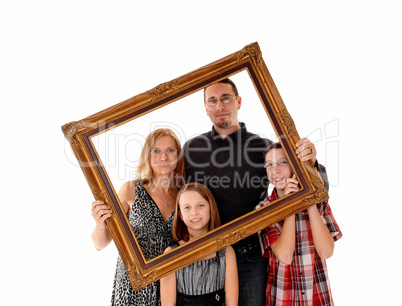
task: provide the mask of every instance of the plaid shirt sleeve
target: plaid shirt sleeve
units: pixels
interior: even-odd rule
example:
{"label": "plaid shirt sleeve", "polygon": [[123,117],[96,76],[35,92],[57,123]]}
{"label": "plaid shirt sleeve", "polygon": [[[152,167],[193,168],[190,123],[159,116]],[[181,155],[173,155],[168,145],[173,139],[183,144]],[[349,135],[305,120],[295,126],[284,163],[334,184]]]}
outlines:
{"label": "plaid shirt sleeve", "polygon": [[[273,255],[273,252],[270,246],[277,241],[282,231],[283,222],[281,221],[282,222],[275,223],[262,230],[258,233],[262,254],[265,257],[269,257]],[[271,197],[267,197],[265,200],[260,202],[255,208],[256,209],[257,209],[271,202],[275,198],[272,194]]]}
{"label": "plaid shirt sleeve", "polygon": [[334,240],[335,241],[339,240],[342,236],[342,233],[332,213],[332,211],[327,201],[324,202],[319,204],[317,204],[318,213],[319,212],[324,224],[327,228],[328,230],[331,234]]}
{"label": "plaid shirt sleeve", "polygon": [[275,243],[278,239],[282,231],[282,228],[283,222],[279,222],[273,224],[269,226],[265,229],[261,231],[260,240],[261,244],[262,254],[265,257],[269,257],[273,255],[273,252],[270,246]]}

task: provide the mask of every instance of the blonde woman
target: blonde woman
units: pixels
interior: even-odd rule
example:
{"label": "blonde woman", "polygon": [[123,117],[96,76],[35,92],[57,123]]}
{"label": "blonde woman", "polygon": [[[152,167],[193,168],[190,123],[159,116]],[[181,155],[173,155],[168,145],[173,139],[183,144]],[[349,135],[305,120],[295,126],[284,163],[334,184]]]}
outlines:
{"label": "blonde woman", "polygon": [[[178,191],[184,178],[184,163],[182,158],[180,141],[171,129],[159,129],[152,132],[147,136],[141,155],[137,172],[138,180],[126,182],[118,193],[119,198],[141,248],[147,261],[163,253],[166,248],[173,242],[171,233],[173,224],[175,204]],[[112,305],[160,305],[159,281],[151,284],[135,292],[131,287],[127,271],[119,255],[112,295]],[[111,210],[101,201],[95,201],[92,205],[92,215],[97,225],[92,234],[92,239],[97,250],[101,250],[109,244],[112,238],[104,222],[111,216]]]}

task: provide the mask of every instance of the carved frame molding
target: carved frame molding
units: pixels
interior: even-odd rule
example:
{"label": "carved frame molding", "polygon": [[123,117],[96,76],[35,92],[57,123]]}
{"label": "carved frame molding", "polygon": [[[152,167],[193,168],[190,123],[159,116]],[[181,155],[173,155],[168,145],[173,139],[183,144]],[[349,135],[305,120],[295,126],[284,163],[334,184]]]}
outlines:
{"label": "carved frame molding", "polygon": [[[311,205],[327,200],[328,196],[326,189],[314,175],[312,163],[301,163],[295,154],[295,144],[299,138],[295,125],[283,102],[266,66],[258,43],[252,43],[241,50],[171,81],[159,85],[152,89],[81,120],[68,123],[62,127],[62,131],[69,142],[95,198],[106,202],[113,212],[113,216],[107,221],[107,225],[129,274],[130,280],[135,291],[164,276],[242,239]],[[147,262],[144,257],[115,191],[94,147],[91,138],[112,128],[123,124],[161,107],[165,106],[220,80],[243,70],[247,70],[269,119],[289,159],[302,187],[298,192],[279,199],[268,205],[247,214],[169,252]]]}

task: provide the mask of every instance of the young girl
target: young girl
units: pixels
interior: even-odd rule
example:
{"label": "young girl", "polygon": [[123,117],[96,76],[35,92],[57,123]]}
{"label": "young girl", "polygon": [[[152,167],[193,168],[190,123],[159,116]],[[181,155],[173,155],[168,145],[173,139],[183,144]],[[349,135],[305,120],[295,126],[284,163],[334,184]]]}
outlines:
{"label": "young girl", "polygon": [[[161,279],[161,298],[163,306],[168,305],[237,305],[238,301],[238,278],[235,252],[230,245],[224,249],[216,253],[207,256],[201,260],[194,263]],[[173,226],[173,238],[178,244],[167,248],[165,252],[196,238],[221,225],[216,203],[209,189],[203,185],[198,183],[190,183],[182,188],[177,196],[175,215]]]}
{"label": "young girl", "polygon": [[[260,233],[260,239],[263,255],[270,258],[268,269],[268,281],[266,293],[266,305],[333,305],[325,259],[332,256],[335,241],[341,238],[342,234],[333,216],[328,203],[325,202],[311,206],[305,210],[289,217],[282,221],[271,225]],[[265,151],[265,166],[269,180],[275,188],[271,194],[255,208],[258,208],[299,189],[297,180],[290,166],[284,151],[279,143],[274,143]]]}

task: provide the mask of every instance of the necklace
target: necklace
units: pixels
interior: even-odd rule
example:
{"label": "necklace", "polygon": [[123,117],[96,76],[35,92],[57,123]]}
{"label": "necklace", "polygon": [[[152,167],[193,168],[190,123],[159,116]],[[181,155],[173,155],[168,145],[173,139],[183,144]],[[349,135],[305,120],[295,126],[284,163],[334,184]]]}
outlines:
{"label": "necklace", "polygon": [[166,207],[169,207],[170,205],[170,203],[169,203],[167,198],[166,198],[164,193],[162,191],[161,193],[165,201],[165,203],[164,203]]}
{"label": "necklace", "polygon": [[[170,205],[170,202],[169,204],[168,199],[163,192],[164,191],[160,192],[159,192],[161,196],[165,201],[164,205],[167,207],[171,206]],[[158,193],[156,192],[157,190],[156,188],[154,192],[154,193]]]}
{"label": "necklace", "polygon": [[165,203],[164,203],[166,207],[169,207],[170,206],[170,202],[169,204],[168,200],[163,193],[162,193],[164,200],[165,198]]}

